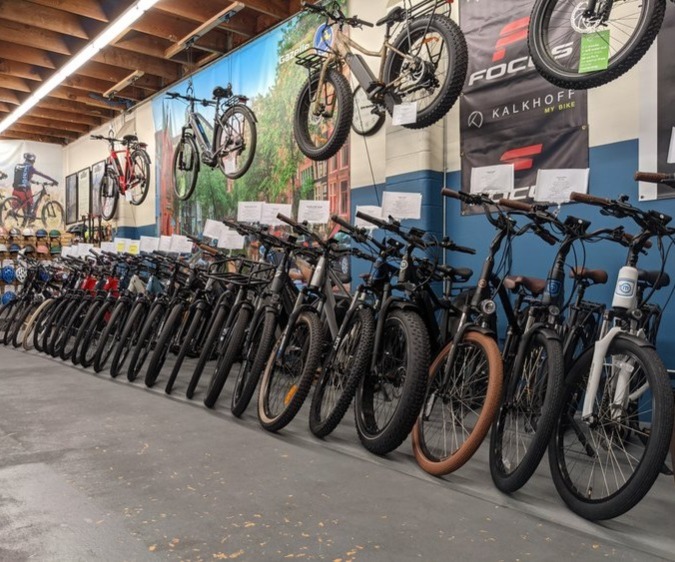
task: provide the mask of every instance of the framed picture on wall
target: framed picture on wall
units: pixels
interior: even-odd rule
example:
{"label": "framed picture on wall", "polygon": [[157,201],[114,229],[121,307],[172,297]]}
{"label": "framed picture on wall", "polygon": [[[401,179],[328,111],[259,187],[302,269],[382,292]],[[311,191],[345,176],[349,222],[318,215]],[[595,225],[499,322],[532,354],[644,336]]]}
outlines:
{"label": "framed picture on wall", "polygon": [[91,211],[90,205],[91,197],[91,169],[88,167],[78,172],[78,219],[84,216],[88,216]]}
{"label": "framed picture on wall", "polygon": [[91,214],[95,217],[101,216],[100,185],[105,171],[105,159],[93,165],[91,169]]}
{"label": "framed picture on wall", "polygon": [[78,174],[72,174],[66,177],[66,223],[71,224],[77,222],[78,218]]}

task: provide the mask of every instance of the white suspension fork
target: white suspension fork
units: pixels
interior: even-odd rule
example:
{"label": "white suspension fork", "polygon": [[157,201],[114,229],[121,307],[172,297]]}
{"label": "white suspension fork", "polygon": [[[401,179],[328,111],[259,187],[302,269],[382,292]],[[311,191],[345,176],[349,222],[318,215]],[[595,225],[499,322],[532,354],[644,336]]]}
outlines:
{"label": "white suspension fork", "polygon": [[[586,389],[582,413],[582,420],[589,422],[594,421],[593,414],[595,398],[597,394],[600,382],[605,359],[608,349],[612,342],[623,330],[619,327],[613,327],[600,339],[595,342],[590,374]],[[621,385],[619,383],[617,390]]]}

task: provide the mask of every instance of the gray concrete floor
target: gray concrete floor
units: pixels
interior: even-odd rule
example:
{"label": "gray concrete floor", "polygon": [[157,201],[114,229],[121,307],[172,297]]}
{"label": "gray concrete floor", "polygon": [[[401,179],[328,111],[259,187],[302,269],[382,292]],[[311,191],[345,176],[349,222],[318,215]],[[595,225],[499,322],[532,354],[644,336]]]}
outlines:
{"label": "gray concrete floor", "polygon": [[326,560],[334,562],[477,560],[642,560],[675,559],[675,489],[672,478],[661,477],[648,497],[629,514],[599,526],[572,515],[560,502],[543,465],[528,486],[512,498],[502,495],[492,487],[484,449],[460,471],[444,479],[433,479],[417,468],[407,443],[387,459],[372,456],[360,447],[350,418],[323,443],[310,436],[304,412],[283,432],[275,436],[260,429],[252,407],[241,421],[229,415],[230,382],[216,411],[206,411],[197,395],[192,403],[181,398],[185,380],[171,399],[163,396],[164,375],[156,390],[88,372],[32,353],[0,347],[0,561],[31,560],[65,561],[226,560],[253,561]]}

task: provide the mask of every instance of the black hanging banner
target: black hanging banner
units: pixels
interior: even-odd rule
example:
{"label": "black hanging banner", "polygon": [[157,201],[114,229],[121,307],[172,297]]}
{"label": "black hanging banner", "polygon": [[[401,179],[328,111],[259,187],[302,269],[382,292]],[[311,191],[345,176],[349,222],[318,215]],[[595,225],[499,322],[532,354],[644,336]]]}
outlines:
{"label": "black hanging banner", "polygon": [[460,104],[460,124],[462,168],[462,190],[471,191],[472,168],[513,163],[515,170],[515,183],[511,198],[523,200],[533,200],[538,169],[589,168],[587,95],[585,91],[564,90],[552,85],[539,75],[530,60],[527,42],[529,19],[532,6],[532,0],[462,0],[460,14],[461,27],[466,37],[470,54],[467,78]]}
{"label": "black hanging banner", "polygon": [[[658,166],[656,171],[668,173],[675,173],[675,163],[668,164],[670,150],[675,150],[675,122],[675,64],[673,64],[673,47],[675,43],[675,9],[667,9],[663,26],[658,37],[658,113],[657,117],[658,129]],[[658,186],[658,198],[675,197],[672,189],[664,186]]]}

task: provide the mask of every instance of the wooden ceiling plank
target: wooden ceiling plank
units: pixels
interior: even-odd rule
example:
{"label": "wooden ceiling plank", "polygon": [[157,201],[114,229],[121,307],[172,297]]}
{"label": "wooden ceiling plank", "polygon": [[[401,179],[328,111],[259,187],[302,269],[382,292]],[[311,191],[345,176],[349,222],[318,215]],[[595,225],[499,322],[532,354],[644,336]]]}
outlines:
{"label": "wooden ceiling plank", "polygon": [[76,101],[89,106],[97,107],[118,112],[124,109],[121,107],[112,106],[105,102],[88,96],[84,91],[66,87],[64,86],[60,86],[49,94],[50,97],[72,101]]}
{"label": "wooden ceiling plank", "polygon": [[47,52],[43,50],[19,45],[6,41],[0,40],[0,58],[32,65],[44,68],[52,69],[56,69],[56,65]]}
{"label": "wooden ceiling plank", "polygon": [[[78,75],[72,75],[64,80],[61,85],[81,90],[88,92],[92,92],[102,94],[110,89],[113,84],[109,82],[93,78],[86,77]],[[136,101],[139,101],[147,97],[143,92],[136,88],[128,88],[123,97]]]}
{"label": "wooden ceiling plank", "polygon": [[87,115],[80,113],[58,110],[35,106],[29,114],[31,116],[57,120],[58,121],[63,121],[67,123],[80,123],[94,127],[101,125],[104,121],[104,119]]}
{"label": "wooden ceiling plank", "polygon": [[[129,73],[129,69],[124,69],[117,67],[93,61],[90,61],[79,70],[76,74],[104,80],[113,83],[117,83],[124,79]],[[136,81],[135,86],[145,90],[157,91],[163,88],[164,84],[160,77],[146,74]]]}
{"label": "wooden ceiling plank", "polygon": [[80,137],[80,133],[71,131],[67,131],[55,128],[43,127],[26,124],[19,121],[10,127],[9,130],[12,131],[27,133],[43,134],[51,136],[57,136],[66,139],[74,140]]}
{"label": "wooden ceiling plank", "polygon": [[24,124],[57,129],[55,130],[64,130],[78,133],[82,133],[87,131],[91,128],[85,124],[59,121],[52,119],[42,118],[30,116],[23,116],[20,121]]}
{"label": "wooden ceiling plank", "polygon": [[291,15],[291,13],[287,5],[282,0],[241,0],[245,5],[253,10],[269,15],[279,20],[285,19]]}
{"label": "wooden ceiling plank", "polygon": [[43,80],[41,75],[37,68],[32,65],[6,59],[0,59],[0,73],[10,76],[14,76],[18,78],[39,82]]}
{"label": "wooden ceiling plank", "polygon": [[0,74],[0,86],[12,90],[31,94],[32,90],[29,86],[26,81],[18,77]]}
{"label": "wooden ceiling plank", "polygon": [[154,6],[154,9],[197,22],[202,22],[207,20],[216,12],[230,4],[232,0],[192,0],[188,2],[184,0],[163,0]]}
{"label": "wooden ceiling plank", "polygon": [[0,134],[0,138],[16,140],[28,140],[38,142],[57,144],[61,145],[68,144],[66,139],[59,138],[51,136],[26,133],[21,133],[9,131],[7,130]]}
{"label": "wooden ceiling plank", "polygon": [[84,29],[77,15],[50,7],[37,5],[23,0],[0,0],[0,18],[20,24],[27,22],[37,28],[84,39],[90,38]]}
{"label": "wooden ceiling plank", "polygon": [[104,22],[108,22],[109,18],[98,0],[30,0],[31,3],[56,9],[75,14],[99,21]]}
{"label": "wooden ceiling plank", "polygon": [[109,108],[105,108],[95,107],[67,99],[60,99],[47,97],[43,99],[38,103],[38,107],[49,109],[54,109],[60,111],[74,112],[83,115],[100,118],[108,120],[114,117],[114,112]]}
{"label": "wooden ceiling plank", "polygon": [[181,76],[179,65],[170,61],[161,60],[157,58],[138,53],[135,53],[114,47],[108,46],[92,58],[93,61],[107,64],[127,69],[131,71],[136,70],[141,70],[149,74],[155,75],[173,81],[178,80]]}
{"label": "wooden ceiling plank", "polygon": [[165,58],[164,53],[172,44],[171,42],[163,39],[132,31],[128,33],[121,39],[115,42],[115,47],[126,50],[151,56],[162,59]]}
{"label": "wooden ceiling plank", "polygon": [[0,19],[0,37],[5,41],[25,46],[62,54],[69,55],[73,54],[61,34],[22,23],[15,22],[4,19]]}
{"label": "wooden ceiling plank", "polygon": [[4,88],[0,88],[0,102],[8,103],[14,105],[20,105],[21,101],[13,90],[11,90]]}

